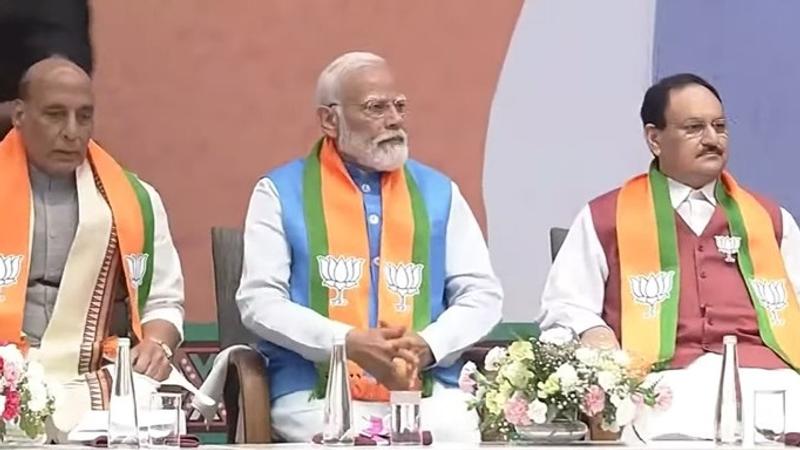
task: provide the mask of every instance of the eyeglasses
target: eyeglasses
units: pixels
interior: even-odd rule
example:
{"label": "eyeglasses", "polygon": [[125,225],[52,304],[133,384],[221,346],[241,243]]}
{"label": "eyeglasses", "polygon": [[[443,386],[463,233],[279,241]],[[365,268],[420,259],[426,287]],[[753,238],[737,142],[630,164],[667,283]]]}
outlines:
{"label": "eyeglasses", "polygon": [[[367,117],[374,119],[383,119],[390,110],[393,107],[397,113],[401,118],[405,118],[408,113],[407,99],[403,97],[391,99],[371,99],[359,104],[351,104],[354,106],[358,106]],[[344,106],[343,104],[337,103],[332,103],[325,105],[329,107],[338,106]]]}
{"label": "eyeglasses", "polygon": [[709,123],[702,121],[690,121],[682,125],[675,127],[683,132],[688,139],[695,139],[705,136],[709,129],[709,127],[718,135],[726,137],[728,132],[726,120],[724,119],[718,119]]}

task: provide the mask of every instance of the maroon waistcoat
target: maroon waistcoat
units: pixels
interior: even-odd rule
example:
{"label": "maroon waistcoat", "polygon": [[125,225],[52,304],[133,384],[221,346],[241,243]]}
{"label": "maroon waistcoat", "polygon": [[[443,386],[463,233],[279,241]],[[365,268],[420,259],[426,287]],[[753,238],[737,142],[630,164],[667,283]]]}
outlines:
{"label": "maroon waistcoat", "polygon": [[[727,220],[723,210],[718,203],[710,222],[698,237],[675,211],[675,218],[680,266],[680,284],[679,310],[675,354],[669,366],[676,368],[686,367],[697,358],[707,352],[721,353],[723,335],[738,335],[738,356],[740,366],[772,369],[790,367],[765,344],[759,334],[756,312],[737,264],[724,262],[724,256],[717,250],[714,235],[729,235]],[[620,269],[619,253],[616,236],[616,207],[619,188],[593,200],[589,204],[595,228],[606,257],[609,272],[605,287],[605,295],[602,316],[621,342],[623,330],[621,330]],[[754,194],[771,217],[779,246],[782,238],[782,221],[780,209],[775,203]]]}

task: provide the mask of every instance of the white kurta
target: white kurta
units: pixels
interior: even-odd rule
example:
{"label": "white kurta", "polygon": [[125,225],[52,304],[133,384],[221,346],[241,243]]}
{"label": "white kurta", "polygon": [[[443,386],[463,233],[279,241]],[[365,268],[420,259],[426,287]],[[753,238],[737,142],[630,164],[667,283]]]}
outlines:
{"label": "white kurta", "polygon": [[[539,321],[544,329],[558,325],[570,327],[580,334],[593,327],[608,326],[601,317],[606,281],[608,277],[608,264],[594,226],[588,204],[580,212],[571,227],[549,273],[541,301],[542,310]],[[658,378],[663,377],[663,382],[674,390],[674,405],[668,412],[653,415],[648,421],[646,434],[653,436],[676,433],[705,438],[713,438],[713,419],[722,357],[715,354],[706,354],[685,369],[664,371],[651,376]],[[713,182],[697,190],[668,178],[671,202],[673,207],[695,234],[700,235],[708,224],[716,206]],[[781,370],[741,369],[745,407],[749,407],[753,389],[766,389],[781,386],[787,388],[787,406],[793,401],[800,408],[800,376],[788,369]],[[788,275],[800,299],[800,230],[795,220],[789,212],[781,208],[783,235],[780,248]],[[798,423],[800,411],[789,407],[788,423]]]}
{"label": "white kurta", "polygon": [[[260,337],[297,353],[310,361],[328,361],[334,336],[343,336],[353,327],[326,318],[312,310],[291,301],[289,287],[291,255],[289,245],[283,228],[279,195],[272,181],[264,177],[256,186],[252,195],[245,224],[243,273],[237,299],[244,325]],[[431,349],[437,364],[450,366],[471,345],[487,334],[500,321],[502,306],[502,289],[492,269],[487,248],[480,227],[457,186],[453,184],[450,214],[447,227],[445,258],[445,290],[448,306],[438,319],[419,333]],[[309,391],[285,395],[272,404],[273,426],[277,433],[293,438],[308,438],[320,431],[322,402],[308,402]],[[445,393],[456,389],[439,386],[423,407],[431,411],[422,415],[448,417],[448,426],[453,430],[475,429],[477,422],[473,412],[467,414],[465,399],[459,392]],[[307,413],[309,419],[301,426],[291,416]],[[472,440],[476,435],[463,434],[464,439]],[[440,399],[443,407],[431,406]]]}

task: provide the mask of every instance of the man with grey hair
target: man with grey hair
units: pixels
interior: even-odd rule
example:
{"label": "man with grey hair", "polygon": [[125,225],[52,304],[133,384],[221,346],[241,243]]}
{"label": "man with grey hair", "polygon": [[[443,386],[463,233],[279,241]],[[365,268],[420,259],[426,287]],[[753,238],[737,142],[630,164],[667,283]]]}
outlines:
{"label": "man with grey hair", "polygon": [[[93,140],[95,101],[91,78],[80,66],[62,57],[47,57],[28,68],[19,84],[19,98],[13,102],[12,129],[0,143],[0,247],[0,341],[29,349],[28,358],[40,362],[50,387],[58,387],[54,413],[48,423],[48,437],[61,442],[93,410],[109,409],[114,362],[119,337],[130,338],[133,344],[131,356],[134,371],[158,381],[166,380],[172,369],[171,358],[183,337],[184,289],[180,261],[170,233],[164,205],[157,191],[118,164],[111,155]],[[140,402],[156,389],[156,383],[136,383]]]}
{"label": "man with grey hair", "polygon": [[268,360],[273,430],[280,439],[306,442],[322,429],[327,364],[334,342],[346,343],[357,433],[387,419],[389,391],[422,390],[422,425],[438,441],[479,441],[477,414],[467,409],[468,394],[456,389],[464,350],[488,333],[501,318],[502,290],[494,274],[480,227],[457,186],[443,174],[408,158],[408,137],[403,123],[409,108],[386,61],[373,53],[353,52],[340,56],[321,73],[316,91],[317,113],[323,134],[308,156],[271,171],[257,183],[252,195],[245,224],[243,272],[237,300],[244,324],[262,339],[258,347]]}

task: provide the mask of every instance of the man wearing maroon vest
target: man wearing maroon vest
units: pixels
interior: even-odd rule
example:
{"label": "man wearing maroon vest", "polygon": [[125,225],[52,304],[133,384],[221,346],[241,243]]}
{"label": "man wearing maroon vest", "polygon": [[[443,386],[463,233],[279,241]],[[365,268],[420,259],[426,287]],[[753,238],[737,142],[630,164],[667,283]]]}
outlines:
{"label": "man wearing maroon vest", "polygon": [[[729,236],[729,222],[714,193],[728,159],[728,131],[720,95],[708,82],[693,74],[679,74],[662,79],[647,90],[641,109],[644,135],[658,171],[665,176],[674,217],[679,274],[672,282],[679,285],[674,353],[667,362],[669,370],[650,375],[673,389],[673,405],[667,412],[651,414],[642,426],[650,437],[680,434],[697,438],[712,438],[714,413],[720,369],[723,335],[737,335],[743,394],[746,440],[751,429],[753,391],[757,389],[786,389],[787,423],[789,427],[800,418],[800,376],[761,339],[756,310],[736,261],[736,252],[719,245],[715,237]],[[623,340],[621,289],[623,285],[618,237],[618,204],[620,188],[593,199],[578,214],[550,271],[542,298],[541,327],[566,326],[578,333],[585,345],[601,348],[618,348]],[[789,281],[785,287],[795,291],[800,284],[800,229],[791,214],[767,198],[752,194],[771,219],[774,234]]]}

